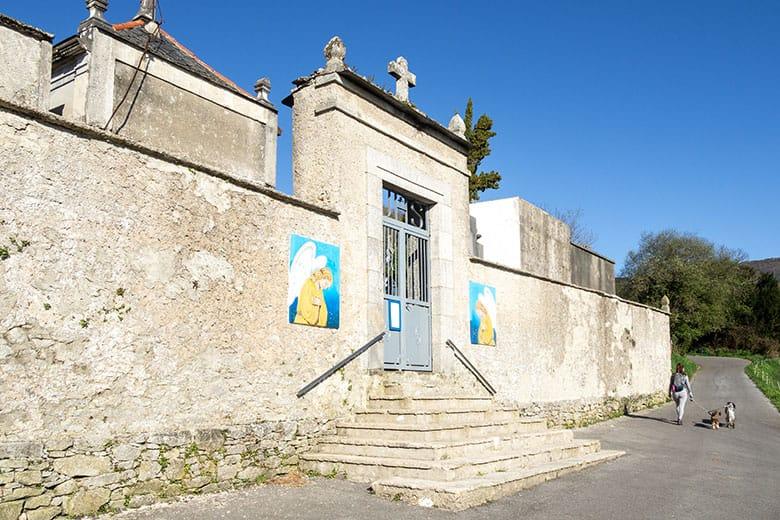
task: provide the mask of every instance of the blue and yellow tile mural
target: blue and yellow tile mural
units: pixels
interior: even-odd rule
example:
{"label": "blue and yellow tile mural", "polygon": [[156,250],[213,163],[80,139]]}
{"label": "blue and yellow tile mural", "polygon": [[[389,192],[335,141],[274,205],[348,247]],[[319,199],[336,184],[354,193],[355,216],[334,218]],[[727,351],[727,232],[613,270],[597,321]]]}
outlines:
{"label": "blue and yellow tile mural", "polygon": [[290,261],[288,275],[288,310],[290,323],[337,329],[339,325],[340,295],[340,251],[339,247],[297,235],[291,235]]}
{"label": "blue and yellow tile mural", "polygon": [[471,344],[495,346],[497,337],[496,326],[497,307],[496,302],[496,289],[493,287],[469,281],[470,321]]}

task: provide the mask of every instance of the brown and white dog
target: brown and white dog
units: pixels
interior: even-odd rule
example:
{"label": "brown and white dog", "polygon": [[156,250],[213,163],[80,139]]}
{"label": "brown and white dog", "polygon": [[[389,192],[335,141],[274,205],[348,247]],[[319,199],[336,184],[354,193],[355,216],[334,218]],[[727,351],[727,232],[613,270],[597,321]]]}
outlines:
{"label": "brown and white dog", "polygon": [[720,427],[720,420],[721,412],[718,410],[712,410],[708,413],[710,414],[711,422],[711,426],[713,430],[719,429]]}
{"label": "brown and white dog", "polygon": [[734,402],[727,402],[724,410],[724,414],[726,419],[726,424],[727,428],[729,427],[733,429],[735,428],[735,412],[736,406]]}

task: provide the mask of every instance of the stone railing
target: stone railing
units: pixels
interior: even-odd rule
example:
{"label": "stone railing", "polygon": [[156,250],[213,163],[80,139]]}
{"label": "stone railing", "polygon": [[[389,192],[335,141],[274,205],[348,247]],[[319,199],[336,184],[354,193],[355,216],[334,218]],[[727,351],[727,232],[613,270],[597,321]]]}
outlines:
{"label": "stone railing", "polygon": [[220,429],[185,431],[169,434],[142,434],[119,438],[89,441],[76,439],[37,442],[0,442],[0,520],[47,520],[109,512],[146,505],[185,494],[208,493],[255,484],[288,472],[297,467],[299,453],[308,451],[317,436],[332,432],[333,422],[302,421],[263,422]]}

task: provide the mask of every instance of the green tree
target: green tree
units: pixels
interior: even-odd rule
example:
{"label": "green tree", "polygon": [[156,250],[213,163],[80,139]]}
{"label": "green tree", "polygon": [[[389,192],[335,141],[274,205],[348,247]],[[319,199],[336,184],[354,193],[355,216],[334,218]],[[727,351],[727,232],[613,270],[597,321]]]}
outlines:
{"label": "green tree", "polygon": [[755,273],[741,263],[746,257],[739,251],[717,246],[696,235],[667,230],[654,234],[642,234],[638,250],[629,252],[621,276],[626,279],[620,284],[621,296],[658,307],[662,297],[667,294],[671,303],[671,330],[673,343],[678,350],[685,352],[699,340],[708,335],[714,335],[746,321],[751,313],[750,302],[754,287]]}
{"label": "green tree", "polygon": [[471,202],[479,199],[480,193],[488,189],[497,189],[502,178],[498,171],[478,172],[480,164],[491,152],[489,140],[497,134],[492,130],[493,120],[484,113],[479,118],[474,126],[473,121],[473,101],[469,97],[466,108],[464,121],[466,129],[465,136],[471,145],[467,162],[468,168],[471,174],[469,182],[469,193]]}
{"label": "green tree", "polygon": [[758,333],[780,340],[780,288],[777,281],[771,273],[762,273],[756,283],[755,290],[752,300],[752,311],[753,323]]}

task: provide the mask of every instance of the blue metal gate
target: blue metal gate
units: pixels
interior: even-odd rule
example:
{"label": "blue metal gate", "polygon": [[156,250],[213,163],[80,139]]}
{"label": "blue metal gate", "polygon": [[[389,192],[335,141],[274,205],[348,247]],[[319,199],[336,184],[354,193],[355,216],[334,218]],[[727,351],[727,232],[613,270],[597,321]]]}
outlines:
{"label": "blue metal gate", "polygon": [[385,369],[428,371],[432,370],[431,355],[431,327],[429,233],[427,218],[427,207],[423,204],[388,188],[384,188],[384,266],[386,323],[388,332],[384,341],[384,365]]}

